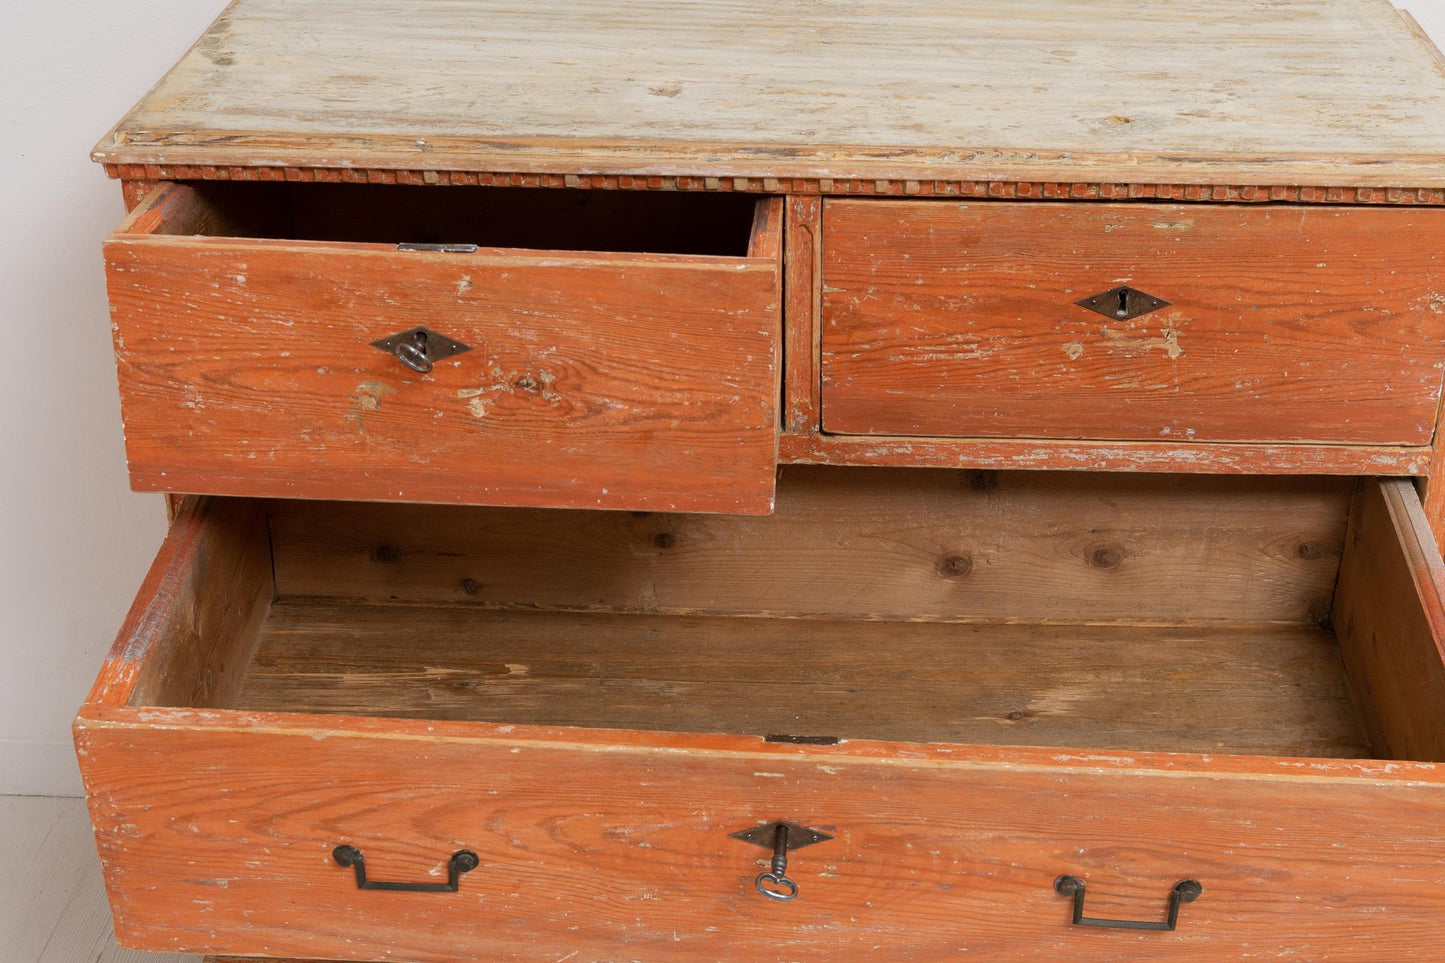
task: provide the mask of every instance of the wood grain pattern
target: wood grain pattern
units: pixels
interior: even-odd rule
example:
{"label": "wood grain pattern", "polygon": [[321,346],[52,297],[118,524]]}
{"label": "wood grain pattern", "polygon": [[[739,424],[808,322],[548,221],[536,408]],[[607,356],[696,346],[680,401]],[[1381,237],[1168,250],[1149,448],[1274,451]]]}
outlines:
{"label": "wood grain pattern", "polygon": [[[1445,212],[1103,205],[959,204],[880,201],[829,201],[824,210],[822,393],[824,430],[837,433],[977,437],[1426,445],[1431,441],[1440,397],[1445,293],[1435,282],[1445,255]],[[1129,321],[1107,319],[1072,302],[1121,284],[1172,303]]]}
{"label": "wood grain pattern", "polygon": [[[245,0],[235,5],[95,150],[104,163],[391,167],[630,175],[1039,180],[1441,186],[1445,136],[1436,120],[1445,104],[1445,78],[1388,5],[1374,0],[1239,2],[1224,16],[1207,0],[1147,4],[1052,2],[1021,6],[915,0],[890,4],[887,15],[798,0],[690,5],[654,0],[619,7],[605,0],[574,0],[561,17],[550,8],[499,0],[429,4],[368,0],[341,8],[321,0]],[[1240,38],[1248,38],[1249,70],[1240,70]],[[476,90],[488,90],[487,111],[475,110]]]}
{"label": "wood grain pattern", "polygon": [[184,501],[122,627],[88,702],[99,704],[181,704],[200,707],[227,705],[237,692],[275,591],[263,505],[249,501],[194,497]]}
{"label": "wood grain pattern", "polygon": [[[403,252],[378,244],[135,235],[124,228],[106,244],[110,296],[132,484],[140,490],[204,491],[225,494],[766,513],[772,505],[779,396],[779,253],[757,258],[484,250],[474,255]],[[420,323],[475,348],[439,363],[430,375],[418,375],[369,343]],[[780,223],[780,208],[762,223]]]}
{"label": "wood grain pattern", "polygon": [[820,237],[822,203],[818,198],[792,197],[787,199],[787,241],[784,322],[785,344],[785,431],[790,433],[813,434],[820,428],[819,378],[817,364],[819,349],[818,341]]}
{"label": "wood grain pattern", "polygon": [[[959,952],[1110,961],[1157,954],[1188,960],[1299,955],[1326,961],[1404,958],[1432,941],[1445,900],[1436,881],[1445,851],[1438,831],[1445,780],[1436,766],[928,746],[857,742],[834,747],[775,746],[733,736],[675,736],[451,723],[225,712],[106,710],[86,717],[80,731],[122,943],[159,949],[456,963],[460,959],[633,958],[834,960],[887,948],[890,960],[932,960]],[[789,867],[803,895],[783,910],[751,891],[766,854],[727,835],[779,817],[825,828],[838,839],[795,853]],[[1078,930],[1051,882],[1064,871],[1088,878],[1092,911],[1127,918],[1158,918],[1173,881],[1192,876],[1205,888],[1174,934]],[[363,893],[329,855],[342,842],[361,847],[382,879],[434,879],[449,853],[466,846],[482,858],[456,895]]]}
{"label": "wood grain pattern", "polygon": [[[1431,466],[1445,461],[1445,452],[1429,447],[1286,444],[1229,444],[1223,443],[1068,441],[1030,438],[1014,439],[969,438],[963,439],[887,436],[810,435],[784,433],[779,440],[779,462],[791,465],[878,466],[994,470],[1027,469],[1108,472],[1334,475],[1425,476],[1434,474]],[[1433,517],[1445,516],[1445,502],[1440,502]]]}
{"label": "wood grain pattern", "polygon": [[1445,566],[1409,480],[1364,482],[1353,505],[1333,617],[1348,675],[1367,712],[1366,721],[1374,743],[1386,758],[1445,761],[1445,624]]}
{"label": "wood grain pattern", "polygon": [[1359,758],[1370,754],[1346,686],[1333,635],[1319,626],[1199,623],[1181,626],[959,625],[524,612],[478,612],[469,607],[338,603],[297,600],[274,605],[234,707],[267,711],[294,711],[623,729],[826,736],[854,739]]}
{"label": "wood grain pattern", "polygon": [[1312,479],[788,468],[779,482],[777,512],[768,518],[376,505],[278,503],[270,514],[281,595],[467,602],[482,605],[671,613],[758,614],[872,619],[1319,620],[1329,608],[1352,483],[1341,479]]}

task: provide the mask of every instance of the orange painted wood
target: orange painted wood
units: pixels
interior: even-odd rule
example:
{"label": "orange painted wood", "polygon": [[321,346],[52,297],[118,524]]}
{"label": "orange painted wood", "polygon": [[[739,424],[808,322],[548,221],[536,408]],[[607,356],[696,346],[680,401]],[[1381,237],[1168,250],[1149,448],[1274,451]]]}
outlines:
{"label": "orange painted wood", "polygon": [[1377,753],[1388,758],[1445,760],[1445,622],[1445,567],[1411,481],[1402,479],[1363,483],[1352,509],[1332,619],[1347,672],[1360,703],[1367,708],[1366,725]]}
{"label": "orange painted wood", "polygon": [[[950,438],[784,434],[780,438],[779,461],[787,464],[924,467],[984,469],[1044,469],[1051,470],[1247,474],[1428,475],[1437,457],[1433,448],[1353,445],[1074,441],[1035,439]],[[1445,494],[1432,503],[1427,493],[1427,508],[1436,503],[1435,518],[1445,514]]]}
{"label": "orange painted wood", "polygon": [[787,202],[786,302],[785,307],[785,428],[788,433],[815,434],[820,426],[818,359],[818,268],[821,256],[819,237],[822,201],[812,197],[790,197]]}
{"label": "orange painted wood", "polygon": [[[1307,952],[1317,960],[1401,959],[1436,936],[1445,898],[1438,881],[1445,845],[1439,833],[1445,785],[1436,767],[1343,763],[862,744],[781,748],[737,737],[673,736],[443,723],[369,723],[342,718],[128,709],[83,714],[77,732],[121,943],[137,948],[418,961],[563,958],[840,959],[887,945],[890,959],[929,960],[957,952],[1113,960],[1167,952],[1170,958],[1208,960]],[[780,817],[825,829],[838,839],[794,853],[789,867],[802,895],[787,907],[766,902],[751,887],[768,854],[727,835]],[[1187,876],[1203,883],[1204,897],[1184,910],[1176,934],[1074,929],[1051,881],[1063,872],[1089,880],[1091,913],[1158,920],[1170,885]],[[343,842],[364,850],[374,879],[434,881],[451,852],[468,847],[482,858],[456,894],[362,893],[329,853]]]}
{"label": "orange painted wood", "polygon": [[1431,448],[1429,462],[1419,471],[1414,473],[1417,477],[1417,485],[1427,523],[1434,536],[1437,546],[1445,544],[1445,431],[1441,430],[1445,423],[1445,405],[1442,405],[1437,421],[1434,443]]}
{"label": "orange painted wood", "polygon": [[[1419,210],[1190,207],[1175,205],[1055,205],[838,200],[825,202],[823,236],[822,424],[828,432],[963,437],[1428,445],[1440,395],[1445,311],[1445,212]],[[1122,284],[1172,303],[1126,322],[1108,318],[1072,303]]]}
{"label": "orange painted wood", "polygon": [[[779,400],[780,202],[765,200],[753,258],[482,249],[477,255],[398,252],[391,245],[140,234],[155,218],[145,205],[105,245],[131,480],[136,489],[252,495],[760,513],[771,509]],[[422,376],[369,343],[420,323],[474,347]],[[153,206],[187,205],[186,187],[163,187]]]}
{"label": "orange painted wood", "polygon": [[155,182],[150,180],[128,178],[121,181],[123,201],[127,212],[132,211],[152,193],[156,186]]}
{"label": "orange painted wood", "polygon": [[[155,182],[141,179],[123,179],[121,182],[123,201],[127,212],[133,212],[152,194],[157,186]],[[184,496],[173,493],[166,493],[164,497],[167,516],[168,520],[174,520],[180,512]]]}

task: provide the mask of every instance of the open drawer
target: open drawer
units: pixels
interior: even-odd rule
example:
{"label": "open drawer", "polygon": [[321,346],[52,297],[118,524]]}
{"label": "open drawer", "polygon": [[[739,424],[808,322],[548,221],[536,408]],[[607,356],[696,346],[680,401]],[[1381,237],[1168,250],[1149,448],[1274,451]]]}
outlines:
{"label": "open drawer", "polygon": [[108,283],[132,485],[140,490],[337,499],[755,513],[771,510],[779,387],[781,200],[742,195],[237,182],[161,185],[105,244]]}
{"label": "open drawer", "polygon": [[[1401,480],[1146,476],[788,468],[772,518],[197,499],[185,505],[76,724],[76,739],[120,941],[143,949],[423,961],[529,958],[766,959],[936,959],[964,951],[1020,959],[1400,959],[1436,939],[1445,904],[1445,718],[1445,668],[1440,647],[1442,566],[1410,484]],[[754,885],[771,860],[777,821],[791,825],[787,867],[796,900],[765,899]],[[1152,924],[1156,930],[1074,924],[1076,900],[1082,918]],[[368,882],[403,883],[402,891],[359,887],[358,852]]]}

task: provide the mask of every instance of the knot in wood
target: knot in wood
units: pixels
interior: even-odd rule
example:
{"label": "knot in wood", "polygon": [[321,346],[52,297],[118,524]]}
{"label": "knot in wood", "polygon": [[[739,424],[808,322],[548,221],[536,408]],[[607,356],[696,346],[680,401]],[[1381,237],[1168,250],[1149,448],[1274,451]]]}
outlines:
{"label": "knot in wood", "polygon": [[973,567],[973,558],[967,554],[948,554],[939,559],[936,567],[938,574],[946,578],[960,578],[969,574]]}
{"label": "knot in wood", "polygon": [[1086,551],[1085,555],[1087,563],[1092,567],[1104,569],[1112,569],[1117,567],[1122,563],[1124,556],[1122,547],[1112,544],[1090,546]]}

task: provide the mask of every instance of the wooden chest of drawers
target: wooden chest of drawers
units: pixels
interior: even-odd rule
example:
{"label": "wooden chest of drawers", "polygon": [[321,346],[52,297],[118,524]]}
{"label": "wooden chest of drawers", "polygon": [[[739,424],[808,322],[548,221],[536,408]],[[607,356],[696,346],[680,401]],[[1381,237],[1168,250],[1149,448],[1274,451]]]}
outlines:
{"label": "wooden chest of drawers", "polygon": [[884,19],[841,4],[574,4],[565,12],[500,4],[240,0],[96,150],[133,207],[105,250],[132,483],[141,490],[189,493],[74,729],[120,940],[139,949],[421,963],[487,959],[1041,959],[1431,958],[1445,897],[1445,577],[1439,419],[1445,352],[1445,74],[1405,18],[1372,1],[1216,7],[897,3]]}

